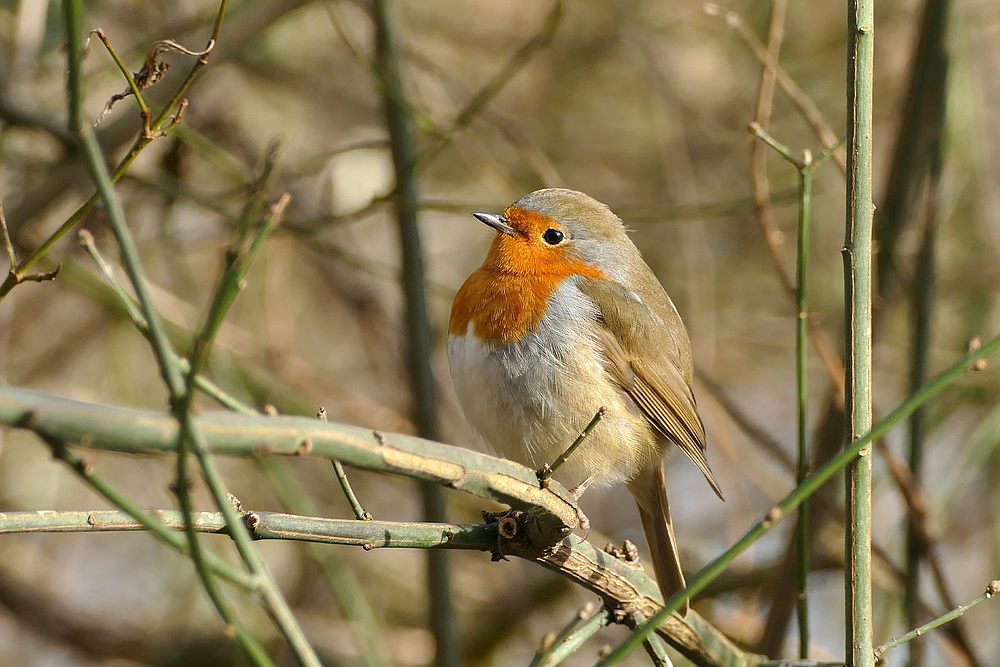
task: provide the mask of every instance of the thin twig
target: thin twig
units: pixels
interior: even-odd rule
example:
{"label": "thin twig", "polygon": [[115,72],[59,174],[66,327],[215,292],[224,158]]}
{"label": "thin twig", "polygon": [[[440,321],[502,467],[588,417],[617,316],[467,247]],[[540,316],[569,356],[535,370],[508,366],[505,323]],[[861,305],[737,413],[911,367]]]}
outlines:
{"label": "thin twig", "polygon": [[[146,146],[156,138],[170,132],[178,125],[187,106],[187,101],[183,97],[203,67],[207,65],[210,54],[216,44],[229,0],[220,0],[220,5],[211,36],[205,49],[173,96],[153,122],[149,124],[150,132],[142,131],[110,176],[111,182],[117,182]],[[28,269],[50,250],[69,230],[73,228],[96,203],[101,200],[101,192],[96,192],[82,205],[40,245],[18,264],[17,268],[11,272],[0,286],[0,302],[18,284],[26,279],[37,279],[24,277]],[[77,77],[70,82],[71,134],[73,128],[81,124],[80,109],[82,105],[82,79],[71,71],[71,77]],[[164,124],[176,108],[174,115],[163,130]],[[53,274],[40,274],[47,279]]]}
{"label": "thin twig", "polygon": [[569,447],[552,463],[543,465],[536,473],[541,488],[548,488],[551,476],[558,468],[562,466],[589,435],[590,433],[603,418],[607,412],[607,406],[601,406],[592,419]]}
{"label": "thin twig", "polygon": [[[81,229],[78,234],[80,244],[86,249],[113,290],[119,301],[136,328],[143,336],[149,339],[148,323],[136,303],[117,279],[111,266],[104,258],[96,247],[93,236],[87,229]],[[218,402],[222,406],[244,414],[255,414],[254,410],[226,392],[200,372],[195,378],[195,387]],[[175,361],[179,366],[182,374],[187,374],[190,367],[187,359],[178,355],[171,350]]]}
{"label": "thin twig", "polygon": [[16,255],[9,233],[5,217],[2,200],[0,200],[0,234],[9,263],[11,272],[16,268],[17,264]]}
{"label": "thin twig", "polygon": [[[831,148],[837,144],[839,136],[832,128],[816,104],[792,79],[749,28],[737,12],[723,8],[713,3],[707,3],[702,7],[707,15],[724,19],[727,25],[735,30],[758,58],[766,67],[774,72],[779,85],[815,132],[824,148]],[[834,159],[842,173],[847,174],[847,162],[842,152],[838,151],[834,155]]]}
{"label": "thin twig", "polygon": [[[818,161],[814,161],[810,152],[805,150],[801,159],[795,157],[787,147],[773,138],[755,121],[749,127],[750,131],[780,154],[797,169],[799,176],[799,188],[800,192],[795,294],[796,304],[796,337],[795,346],[797,397],[797,483],[801,484],[808,475],[810,457],[807,444],[808,439],[807,380],[807,342],[809,319],[807,299],[807,276],[813,173]],[[796,608],[799,633],[799,658],[808,658],[809,640],[808,607],[807,587],[809,571],[810,532],[809,515],[809,503],[807,499],[799,506],[795,536],[796,576]],[[820,159],[824,159],[836,148],[831,148],[821,154]]]}
{"label": "thin twig", "polygon": [[862,436],[840,451],[777,504],[730,548],[707,565],[682,589],[665,601],[662,609],[598,664],[603,667],[617,664],[668,616],[700,591],[729,565],[733,559],[766,534],[776,522],[796,508],[838,472],[851,463],[876,440],[917,408],[967,372],[987,348],[990,353],[1000,348],[1000,334],[981,348],[965,355],[925,384],[919,391],[912,394]]}
{"label": "thin twig", "polygon": [[984,593],[965,605],[955,608],[938,618],[901,636],[887,642],[873,649],[873,659],[877,661],[881,660],[885,652],[903,643],[914,639],[926,632],[936,628],[963,615],[968,610],[982,602],[991,598],[1000,593],[1000,580],[994,580],[989,583]]}
{"label": "thin twig", "polygon": [[567,626],[557,635],[539,649],[528,667],[554,667],[575,651],[585,642],[611,621],[611,612],[604,606],[595,613],[592,612],[592,605],[589,605],[576,614]]}
{"label": "thin twig", "polygon": [[[94,466],[69,448],[65,440],[50,436],[41,436],[51,449],[55,457],[65,462],[95,490],[135,519],[137,523],[183,554],[190,555],[188,541],[179,533],[158,520],[148,511],[116,488],[105,478],[94,470]],[[227,612],[219,612],[234,631],[236,641],[254,665],[261,667],[275,667],[266,650],[229,609],[228,604],[221,597],[219,602]],[[208,553],[205,558],[205,566],[214,574],[253,591],[259,590],[260,580],[241,571],[214,554]]]}
{"label": "thin twig", "polygon": [[[807,338],[808,312],[807,285],[813,168],[812,155],[806,150],[799,166],[800,193],[797,265],[796,344],[797,410],[797,484],[801,484],[808,475],[810,458],[808,443],[808,342]],[[808,658],[809,648],[808,597],[807,587],[809,570],[810,547],[809,524],[809,501],[805,500],[798,509],[796,536],[798,552],[797,585],[797,620],[799,628],[799,658]]]}
{"label": "thin twig", "polygon": [[[130,95],[136,96],[141,111],[142,125],[142,137],[150,139],[165,135],[165,131],[151,128],[151,114],[139,92],[158,84],[171,66],[161,59],[165,53],[180,53],[199,57],[206,56],[215,46],[211,43],[202,51],[193,51],[184,47],[171,39],[156,40],[150,48],[140,71],[134,74],[130,73],[111,45],[104,33],[99,29],[94,31],[105,45],[128,81],[128,87],[124,92],[112,95],[94,124],[96,126],[111,113],[113,106],[119,101]],[[180,110],[171,125],[177,123]],[[185,103],[181,100],[181,111]]]}
{"label": "thin twig", "polygon": [[[791,274],[785,266],[784,253],[784,236],[769,214],[770,208],[767,202],[757,200],[755,194],[755,204],[762,229],[764,240],[786,294],[793,302],[796,297],[796,288]],[[807,317],[807,327],[810,339],[824,365],[833,386],[838,405],[843,405],[844,387],[844,369],[843,362],[826,335],[813,317]],[[750,132],[768,144],[798,168],[799,160],[793,156],[789,149],[769,135],[759,122],[754,121],[747,127]],[[819,155],[813,163],[818,164],[830,153],[829,149]],[[839,141],[834,144],[834,149],[840,145]]]}
{"label": "thin twig", "polygon": [[803,167],[803,162],[793,154],[789,148],[775,139],[755,120],[748,125],[748,130],[781,155],[785,160],[789,162],[799,170]]}
{"label": "thin twig", "polygon": [[[106,48],[125,78],[129,87],[130,92],[134,96],[139,107],[143,120],[145,129],[148,129],[148,124],[150,120],[150,111],[143,98],[136,80],[136,76],[132,74],[116,52],[107,36],[101,28],[91,31],[91,35],[96,34]],[[112,101],[116,98],[120,99],[124,98],[125,94],[113,96]],[[110,109],[111,101],[106,109]]]}
{"label": "thin twig", "polygon": [[[332,461],[338,481],[357,519],[367,521],[373,520],[373,516],[362,507],[350,484],[343,466],[339,460],[333,459]],[[317,417],[322,421],[328,421],[327,416],[327,412],[324,407],[320,407],[317,413]]]}
{"label": "thin twig", "polygon": [[[666,648],[661,639],[655,634],[650,634],[644,640],[644,647],[654,667],[672,667],[672,664],[667,653]],[[640,612],[634,611],[626,616],[624,622],[630,629],[634,630],[642,625],[646,619]]]}
{"label": "thin twig", "polygon": [[10,266],[7,279],[14,285],[27,281],[39,282],[55,280],[58,276],[62,269],[63,265],[61,262],[54,271],[32,274],[25,274],[21,271],[16,259],[16,254],[9,233],[5,217],[2,201],[0,201],[0,241],[2,241]]}

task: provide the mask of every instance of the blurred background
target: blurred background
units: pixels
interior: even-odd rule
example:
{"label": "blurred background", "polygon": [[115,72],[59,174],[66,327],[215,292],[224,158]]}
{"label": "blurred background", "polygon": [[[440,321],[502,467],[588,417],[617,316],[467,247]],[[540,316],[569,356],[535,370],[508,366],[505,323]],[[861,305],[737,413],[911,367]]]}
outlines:
{"label": "blurred background", "polygon": [[[757,117],[762,63],[736,27],[767,41],[770,3],[733,0],[717,11],[679,0],[564,3],[405,0],[399,4],[403,81],[412,106],[416,148],[435,152],[418,166],[420,215],[443,441],[479,448],[458,407],[448,374],[445,341],[451,298],[484,255],[492,233],[468,213],[495,211],[540,186],[582,189],[617,212],[677,305],[691,333],[698,375],[695,390],[708,433],[709,459],[727,496],[723,505],[683,456],[668,462],[668,481],[683,561],[690,574],[715,557],[795,485],[794,304],[775,266],[793,275],[798,173],[769,149],[760,150],[755,173],[748,123]],[[233,227],[271,144],[280,145],[270,199],[292,194],[283,223],[267,243],[220,335],[208,370],[221,386],[250,404],[308,416],[324,405],[332,420],[413,433],[397,227],[390,199],[393,171],[380,87],[372,75],[373,22],[365,1],[232,1],[209,65],[189,92],[190,105],[176,130],[147,147],[117,186],[158,304],[182,350],[207,307]],[[874,379],[877,411],[884,415],[910,392],[914,304],[928,304],[915,279],[928,228],[936,232],[928,373],[950,365],[974,336],[991,337],[1000,327],[1000,2],[981,0],[946,2],[947,81],[940,67],[911,85],[925,1],[881,0],[876,7],[874,178],[881,228]],[[0,665],[245,664],[208,605],[190,563],[141,533],[12,536],[0,537]],[[57,281],[19,285],[0,305],[0,381],[57,395],[124,406],[166,409],[166,395],[152,355],[77,242],[74,229],[35,266],[44,271],[64,263]],[[59,2],[0,1],[0,194],[18,257],[29,255],[94,192],[83,161],[66,132],[64,28]],[[920,590],[924,621],[954,603],[969,601],[1000,573],[999,362],[941,393],[926,412],[923,486],[941,584],[924,567]],[[327,664],[429,665],[435,650],[426,623],[425,553],[323,546],[338,575],[331,580],[303,544],[261,543],[261,549]],[[592,596],[534,565],[454,552],[450,564],[464,663],[471,665],[526,665],[546,633],[558,632]],[[815,448],[840,446],[839,416],[831,372],[843,347],[844,176],[832,158],[816,169],[809,298],[818,334],[835,353],[829,366],[810,348],[810,432]],[[741,644],[781,657],[795,654],[792,586],[783,563],[794,523],[786,521],[742,557],[694,607]],[[790,2],[779,62],[839,138],[845,130],[846,19],[843,3]],[[86,28],[102,28],[130,69],[138,70],[153,41],[170,37],[192,50],[203,49],[219,6],[214,1],[87,1]],[[22,431],[0,433],[0,510],[101,509],[107,505]],[[843,485],[836,481],[814,505],[811,658],[827,660],[843,657]],[[900,570],[905,562],[907,507],[881,453],[875,458],[876,643],[906,630]],[[1000,607],[987,603],[923,641],[924,665],[1000,664]],[[173,460],[93,453],[93,463],[147,507],[172,507]],[[593,490],[583,499],[595,545],[631,539],[646,553],[635,507],[624,489]],[[422,515],[420,491],[409,481],[349,470],[362,504],[380,520],[418,520]],[[93,120],[126,83],[104,47],[94,39],[85,61],[87,116]],[[222,461],[227,483],[246,508],[280,510],[283,506],[264,471],[252,461]],[[330,465],[309,458],[290,462],[322,516],[351,517]],[[779,85],[768,130],[796,154],[824,148],[811,126]],[[126,153],[141,126],[134,100],[126,98],[97,127],[112,165]],[[170,73],[144,96],[158,112],[191,67],[193,57],[169,53]],[[943,90],[948,105],[942,121],[909,113],[906,96],[913,90]],[[620,642],[625,628],[604,629],[565,664],[590,665],[603,645]],[[99,206],[81,221],[113,263],[118,255]],[[478,522],[484,501],[450,492],[448,520]],[[241,611],[264,639],[282,645],[267,617],[249,600]],[[345,620],[342,604],[367,605],[374,623],[362,629]],[[904,425],[884,440],[897,459],[906,456],[910,436]],[[910,664],[904,647],[889,654],[888,665]],[[206,538],[211,547],[229,555],[228,539]],[[486,105],[470,116],[466,106],[482,92]],[[212,502],[199,486],[195,498],[207,510]],[[760,220],[775,225],[767,245]]]}

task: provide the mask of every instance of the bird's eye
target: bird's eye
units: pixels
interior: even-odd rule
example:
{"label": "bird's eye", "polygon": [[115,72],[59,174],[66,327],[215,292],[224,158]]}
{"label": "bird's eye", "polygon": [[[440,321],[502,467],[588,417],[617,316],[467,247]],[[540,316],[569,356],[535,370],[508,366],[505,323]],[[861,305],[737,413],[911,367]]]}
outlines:
{"label": "bird's eye", "polygon": [[543,233],[542,237],[545,242],[551,245],[556,245],[563,241],[564,237],[564,233],[558,229],[550,228]]}

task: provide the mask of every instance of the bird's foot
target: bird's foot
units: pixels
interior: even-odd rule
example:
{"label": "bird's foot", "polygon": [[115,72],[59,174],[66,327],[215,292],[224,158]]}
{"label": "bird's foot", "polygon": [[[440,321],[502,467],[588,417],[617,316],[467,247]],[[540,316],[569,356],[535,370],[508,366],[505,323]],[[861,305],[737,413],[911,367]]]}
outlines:
{"label": "bird's foot", "polygon": [[582,482],[568,491],[574,499],[574,500],[579,501],[583,494],[596,479],[596,475],[591,475]]}
{"label": "bird's foot", "polygon": [[[596,475],[592,475],[568,491],[573,498],[578,503],[583,494],[596,479]],[[578,516],[579,528],[585,531],[584,540],[589,535],[590,523],[589,519],[577,505],[576,511]]]}

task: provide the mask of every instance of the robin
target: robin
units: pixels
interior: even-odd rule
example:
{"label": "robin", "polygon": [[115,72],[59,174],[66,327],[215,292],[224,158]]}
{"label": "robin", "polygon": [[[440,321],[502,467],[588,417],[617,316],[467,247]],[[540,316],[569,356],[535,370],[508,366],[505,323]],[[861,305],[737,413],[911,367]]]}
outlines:
{"label": "robin", "polygon": [[474,429],[499,455],[537,469],[562,454],[603,405],[606,416],[554,476],[565,485],[573,484],[576,498],[591,484],[602,486],[625,483],[636,502],[652,556],[653,568],[664,600],[685,586],[669,510],[663,463],[673,444],[680,447],[700,470],[718,496],[723,496],[705,457],[705,435],[691,387],[693,368],[690,340],[677,310],[626,233],[623,223],[608,207],[585,194],[567,189],[544,189],[530,193],[506,208],[501,215],[479,212],[472,215],[497,231],[483,264],[471,274],[455,296],[450,317],[448,350],[452,377],[463,412]]}

